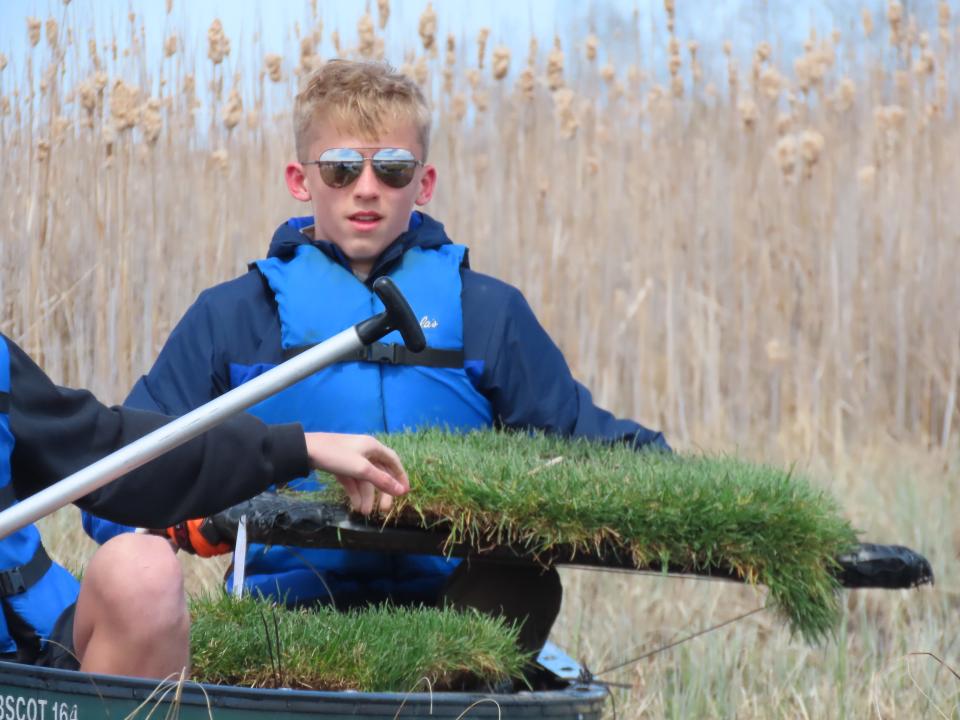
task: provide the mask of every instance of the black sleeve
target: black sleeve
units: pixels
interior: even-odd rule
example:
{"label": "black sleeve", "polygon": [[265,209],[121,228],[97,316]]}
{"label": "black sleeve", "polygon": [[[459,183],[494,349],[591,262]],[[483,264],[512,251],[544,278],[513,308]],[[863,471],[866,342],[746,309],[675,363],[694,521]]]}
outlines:
{"label": "black sleeve", "polygon": [[[116,522],[149,527],[164,527],[187,518],[209,515],[260,492],[272,484],[291,480],[309,473],[303,430],[299,424],[269,426],[243,413],[77,501],[79,507]],[[172,420],[167,416],[128,408],[103,406],[90,392],[57,387],[20,348],[7,339],[10,355],[11,390],[9,419],[15,443],[11,458],[12,481],[20,499],[39,491]]]}

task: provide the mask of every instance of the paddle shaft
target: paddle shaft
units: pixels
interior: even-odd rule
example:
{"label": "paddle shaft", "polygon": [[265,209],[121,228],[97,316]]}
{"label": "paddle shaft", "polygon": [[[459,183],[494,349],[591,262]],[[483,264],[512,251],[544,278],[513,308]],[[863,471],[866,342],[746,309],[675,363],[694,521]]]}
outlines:
{"label": "paddle shaft", "polygon": [[355,325],[268,371],[165,425],[79,471],[12,506],[0,514],[0,539],[101,487],[199,435],[229,418],[321,369],[326,366],[353,356],[364,346]]}

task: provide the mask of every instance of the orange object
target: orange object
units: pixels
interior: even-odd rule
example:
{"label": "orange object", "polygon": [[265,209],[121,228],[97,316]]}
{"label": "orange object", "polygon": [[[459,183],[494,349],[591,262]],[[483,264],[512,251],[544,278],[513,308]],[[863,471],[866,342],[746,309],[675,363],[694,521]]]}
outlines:
{"label": "orange object", "polygon": [[166,534],[178,547],[187,552],[203,557],[211,557],[232,552],[232,547],[229,543],[221,542],[219,537],[213,537],[213,528],[208,518],[197,518],[180,523],[166,529]]}

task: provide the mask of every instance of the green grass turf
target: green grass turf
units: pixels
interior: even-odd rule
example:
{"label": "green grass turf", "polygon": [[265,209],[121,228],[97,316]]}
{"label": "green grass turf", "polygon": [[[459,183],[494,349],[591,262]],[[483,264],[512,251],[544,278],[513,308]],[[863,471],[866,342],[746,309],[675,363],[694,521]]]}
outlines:
{"label": "green grass turf", "polygon": [[460,613],[445,609],[377,607],[341,613],[327,607],[295,611],[247,596],[240,601],[222,595],[191,600],[193,677],[200,681],[256,687],[283,687],[384,692],[427,691],[423,678],[428,678],[434,690],[457,689],[464,685],[475,688],[520,676],[528,658],[516,646],[517,631],[500,620],[474,612]]}
{"label": "green grass turf", "polygon": [[[658,452],[638,452],[622,445],[615,446],[514,433],[478,432],[457,435],[435,430],[382,437],[399,453],[410,476],[412,492],[398,501],[387,522],[449,527],[452,542],[466,542],[480,548],[495,543],[539,553],[559,548],[589,552],[612,547],[642,568],[653,562],[670,563],[696,573],[726,568],[747,582],[768,587],[769,601],[788,620],[792,629],[814,643],[833,633],[839,619],[839,586],[833,574],[834,559],[856,543],[856,533],[828,494],[791,471],[744,462],[732,457],[682,456]],[[342,499],[338,486],[331,482],[327,496]]]}

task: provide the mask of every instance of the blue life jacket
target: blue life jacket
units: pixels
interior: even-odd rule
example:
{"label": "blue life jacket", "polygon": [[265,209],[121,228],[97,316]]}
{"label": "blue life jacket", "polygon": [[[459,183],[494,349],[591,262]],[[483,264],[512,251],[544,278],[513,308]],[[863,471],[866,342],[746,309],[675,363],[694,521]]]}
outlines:
{"label": "blue life jacket", "polygon": [[[405,353],[397,332],[386,335],[374,356],[332,365],[249,409],[268,423],[301,422],[307,431],[364,433],[404,431],[427,427],[445,427],[460,432],[492,425],[492,409],[489,401],[476,390],[462,365],[463,334],[460,269],[467,248],[450,244],[431,249],[411,248],[389,274],[417,314],[433,359],[444,354],[459,361],[432,366],[413,355],[397,365],[389,361]],[[437,557],[336,550],[293,548],[250,544],[245,583],[250,590],[294,604],[333,600],[337,607],[389,600],[400,603],[435,601],[443,583],[458,562]],[[276,296],[281,326],[281,341],[285,355],[320,342],[384,309],[376,295],[344,267],[308,243],[298,247],[293,259],[272,258],[255,263]],[[247,382],[272,366],[231,366],[231,386]],[[297,490],[318,490],[321,485],[306,477],[290,485]]]}
{"label": "blue life jacket", "polygon": [[[79,583],[70,573],[50,560],[41,544],[40,533],[34,525],[30,525],[0,540],[0,649],[0,653],[17,653],[17,660],[32,663],[48,638],[57,619],[65,609],[75,602],[79,591]],[[17,501],[12,483],[11,458],[15,443],[9,420],[9,407],[11,387],[9,350],[4,339],[0,337],[0,510],[13,506]]]}

